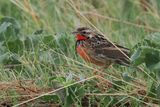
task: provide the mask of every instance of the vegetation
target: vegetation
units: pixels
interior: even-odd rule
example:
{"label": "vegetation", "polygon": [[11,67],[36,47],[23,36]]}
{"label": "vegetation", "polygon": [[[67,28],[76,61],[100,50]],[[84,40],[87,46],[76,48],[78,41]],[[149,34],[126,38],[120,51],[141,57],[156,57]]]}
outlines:
{"label": "vegetation", "polygon": [[[160,29],[160,1],[158,0],[0,0],[0,80],[0,102],[1,106],[15,106],[13,107],[22,106],[42,106],[87,107],[138,107],[158,107],[160,103]],[[95,71],[100,72],[98,67],[83,61],[75,52],[75,39],[71,32],[75,30],[77,26],[87,26],[104,33],[105,37],[111,41],[116,42],[131,49],[131,60],[133,66],[129,67],[114,65],[103,72],[104,77],[92,73]]]}

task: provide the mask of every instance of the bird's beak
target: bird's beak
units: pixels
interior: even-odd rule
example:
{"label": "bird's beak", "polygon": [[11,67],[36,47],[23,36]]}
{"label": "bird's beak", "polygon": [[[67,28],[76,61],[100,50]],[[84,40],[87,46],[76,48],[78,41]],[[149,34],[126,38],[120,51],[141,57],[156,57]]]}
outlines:
{"label": "bird's beak", "polygon": [[75,31],[73,32],[71,33],[73,34],[77,34],[79,32]]}

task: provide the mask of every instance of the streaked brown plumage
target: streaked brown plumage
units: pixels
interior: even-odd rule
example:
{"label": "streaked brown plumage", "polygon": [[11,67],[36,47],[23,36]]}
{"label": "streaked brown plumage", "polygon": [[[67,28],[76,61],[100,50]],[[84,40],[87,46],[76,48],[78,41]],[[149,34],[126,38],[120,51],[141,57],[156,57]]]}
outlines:
{"label": "streaked brown plumage", "polygon": [[[107,67],[113,63],[119,64],[122,65],[129,65],[130,63],[129,58],[128,60],[129,54],[129,49],[126,48],[117,44],[114,44],[118,47],[116,47],[111,43],[102,35],[94,31],[89,28],[85,27],[81,27],[72,33],[75,34],[76,34],[76,50],[79,55],[85,60],[92,63],[97,65],[100,66]],[[123,54],[125,53],[126,55]],[[127,55],[128,57],[125,56]]]}

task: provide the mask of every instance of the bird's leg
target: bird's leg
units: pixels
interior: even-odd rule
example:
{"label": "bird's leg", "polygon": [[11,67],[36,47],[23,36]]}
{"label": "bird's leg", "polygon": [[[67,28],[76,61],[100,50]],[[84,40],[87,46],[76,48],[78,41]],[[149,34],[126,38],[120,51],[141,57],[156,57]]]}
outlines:
{"label": "bird's leg", "polygon": [[112,85],[111,82],[106,79],[105,79],[104,75],[105,76],[104,70],[107,68],[108,68],[112,65],[108,65],[103,67],[98,71],[95,72],[97,73],[98,72],[97,78],[98,80],[97,86],[101,89],[103,90],[107,90],[105,89],[113,86]]}

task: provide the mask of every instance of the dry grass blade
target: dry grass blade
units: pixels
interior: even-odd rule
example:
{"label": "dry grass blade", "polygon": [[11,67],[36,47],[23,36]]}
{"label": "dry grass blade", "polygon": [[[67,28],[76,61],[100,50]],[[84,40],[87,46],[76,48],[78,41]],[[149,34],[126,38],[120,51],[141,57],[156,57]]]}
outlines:
{"label": "dry grass blade", "polygon": [[40,95],[36,97],[30,99],[22,102],[13,106],[13,107],[17,107],[32,101],[37,99],[46,95],[51,94],[63,89],[71,86],[76,84],[90,80],[94,78],[96,78],[96,76],[91,76],[93,77],[89,77],[87,78],[73,83],[65,86],[51,91]]}
{"label": "dry grass blade", "polygon": [[142,28],[147,30],[152,31],[160,32],[160,30],[158,29],[153,28],[148,26],[146,26],[139,24],[134,23],[127,21],[125,21],[114,18],[107,16],[102,15],[97,13],[89,12],[80,12],[84,15],[90,15],[95,17],[95,16],[100,18],[104,18],[103,19],[118,23],[122,23],[127,25],[136,27],[137,28]]}

